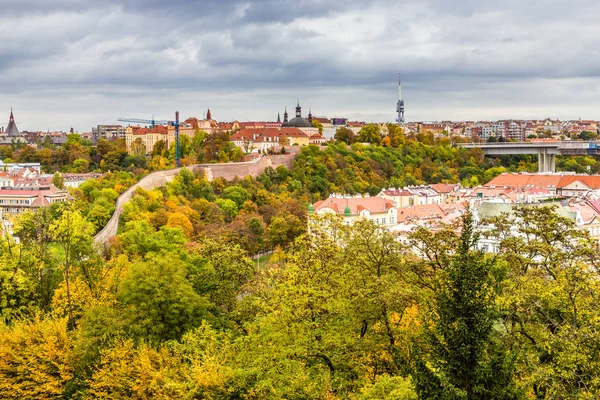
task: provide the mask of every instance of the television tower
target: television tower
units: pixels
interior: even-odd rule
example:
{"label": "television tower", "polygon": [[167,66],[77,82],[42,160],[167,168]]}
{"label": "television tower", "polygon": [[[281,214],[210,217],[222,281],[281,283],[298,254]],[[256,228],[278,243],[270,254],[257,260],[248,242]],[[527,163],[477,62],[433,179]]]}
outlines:
{"label": "television tower", "polygon": [[405,120],[404,115],[404,101],[402,96],[402,92],[400,75],[399,73],[398,86],[398,100],[397,104],[396,111],[398,114],[397,120],[396,120],[400,126],[404,124]]}

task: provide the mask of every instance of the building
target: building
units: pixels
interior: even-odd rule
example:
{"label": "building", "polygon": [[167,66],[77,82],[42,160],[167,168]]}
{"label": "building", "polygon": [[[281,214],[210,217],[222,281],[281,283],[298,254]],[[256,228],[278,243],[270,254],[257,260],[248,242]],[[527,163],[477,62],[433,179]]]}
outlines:
{"label": "building", "polygon": [[[231,135],[230,139],[234,144],[247,153],[254,152],[264,152],[273,147],[281,145],[294,146],[306,146],[310,144],[311,138],[299,128],[291,127],[283,127],[279,128],[244,128]],[[320,136],[314,140],[320,140]]]}
{"label": "building", "polygon": [[318,128],[314,127],[312,123],[312,114],[310,110],[307,118],[302,117],[301,112],[301,107],[298,100],[295,112],[295,117],[288,121],[287,107],[285,107],[284,112],[284,119],[282,123],[282,128],[290,127],[299,129],[309,137],[316,133],[317,135],[319,132]]}
{"label": "building", "polygon": [[72,199],[67,191],[59,189],[52,185],[28,187],[6,187],[0,189],[0,214],[16,215],[21,214],[29,210],[33,210],[37,208],[51,205],[57,202],[65,202]]}
{"label": "building", "polygon": [[125,139],[126,133],[126,128],[120,125],[98,125],[92,128],[92,139],[93,143],[97,143],[101,139],[111,140],[118,139]]}
{"label": "building", "polygon": [[564,176],[561,176],[557,186],[556,195],[568,197],[582,197],[586,195],[591,195],[597,198],[600,197],[600,176],[584,175],[568,175]]}
{"label": "building", "polygon": [[84,182],[91,179],[95,179],[100,178],[103,174],[95,173],[63,173],[64,185],[66,187],[79,188]]}
{"label": "building", "polygon": [[397,224],[397,209],[394,203],[381,197],[347,197],[332,195],[328,199],[320,201],[309,206],[309,214],[323,215],[332,214],[341,216],[346,224],[350,224],[361,218],[364,218],[372,221],[378,225],[389,227],[393,226]]}
{"label": "building", "polygon": [[137,126],[130,126],[126,128],[126,133],[125,138],[127,151],[132,154],[150,154],[153,150],[156,144],[160,141],[164,142],[165,148],[168,148],[168,140],[169,140],[167,127],[163,125],[156,125],[152,128],[144,128]]}
{"label": "building", "polygon": [[378,196],[394,203],[397,209],[401,209],[413,206],[418,203],[418,196],[411,192],[405,189],[392,188],[382,189]]}

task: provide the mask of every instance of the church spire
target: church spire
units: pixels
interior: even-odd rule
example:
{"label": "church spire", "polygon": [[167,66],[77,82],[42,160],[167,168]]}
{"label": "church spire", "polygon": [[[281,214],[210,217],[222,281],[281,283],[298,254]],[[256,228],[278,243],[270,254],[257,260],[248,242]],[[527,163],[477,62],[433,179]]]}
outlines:
{"label": "church spire", "polygon": [[301,107],[299,103],[299,99],[298,98],[296,109],[296,117],[301,117]]}
{"label": "church spire", "polygon": [[20,133],[14,120],[14,116],[13,113],[12,108],[11,106],[11,111],[9,119],[9,122],[5,132],[8,136],[18,136],[21,134]]}
{"label": "church spire", "polygon": [[312,115],[311,107],[309,107],[308,120],[308,121],[312,123],[313,118]]}
{"label": "church spire", "polygon": [[277,123],[281,123],[280,114],[278,111]]}
{"label": "church spire", "polygon": [[287,106],[285,106],[284,111],[284,118],[283,123],[285,126],[288,122],[288,117]]}

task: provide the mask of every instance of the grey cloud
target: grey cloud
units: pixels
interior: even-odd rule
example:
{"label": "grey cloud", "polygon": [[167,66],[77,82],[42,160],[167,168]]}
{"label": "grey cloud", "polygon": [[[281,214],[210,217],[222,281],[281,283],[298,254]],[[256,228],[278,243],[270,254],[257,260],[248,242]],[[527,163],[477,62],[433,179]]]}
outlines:
{"label": "grey cloud", "polygon": [[[89,130],[89,121],[112,107],[101,102],[120,102],[132,111],[159,106],[171,110],[181,102],[209,103],[232,108],[225,115],[251,119],[279,111],[271,108],[300,96],[320,107],[323,113],[344,113],[371,118],[393,120],[396,73],[403,73],[408,118],[436,119],[449,115],[506,113],[503,107],[515,104],[515,97],[530,102],[517,110],[536,110],[537,105],[559,110],[588,106],[578,94],[581,82],[599,85],[600,49],[596,39],[600,31],[596,20],[600,5],[590,0],[577,0],[568,4],[557,0],[523,1],[464,0],[457,2],[438,0],[400,2],[388,0],[370,2],[302,0],[227,1],[55,0],[0,0],[0,7],[7,12],[0,21],[0,126],[3,122],[2,111],[12,103],[34,112],[53,98],[66,108],[89,102],[90,118],[57,109],[53,121]],[[451,111],[451,107],[464,107],[464,113]],[[251,107],[240,101],[251,97]],[[484,110],[481,104],[489,104],[491,110]],[[192,93],[202,93],[201,100]]]}

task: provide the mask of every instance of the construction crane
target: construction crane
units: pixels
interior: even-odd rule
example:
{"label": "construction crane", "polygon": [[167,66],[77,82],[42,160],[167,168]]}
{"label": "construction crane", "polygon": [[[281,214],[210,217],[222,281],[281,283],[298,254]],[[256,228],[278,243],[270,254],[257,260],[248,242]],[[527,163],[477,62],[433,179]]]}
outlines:
{"label": "construction crane", "polygon": [[179,168],[181,167],[180,156],[180,152],[179,129],[180,125],[179,120],[179,111],[175,111],[175,121],[157,120],[151,120],[132,118],[118,118],[117,120],[121,122],[129,122],[149,125],[153,128],[156,124],[163,125],[170,125],[175,127],[176,151],[176,167]]}
{"label": "construction crane", "polygon": [[141,124],[149,125],[153,128],[156,124],[161,125],[166,125],[170,123],[170,121],[162,120],[155,120],[153,119],[149,120],[145,119],[129,118],[118,118],[117,120],[121,122],[127,122]]}

